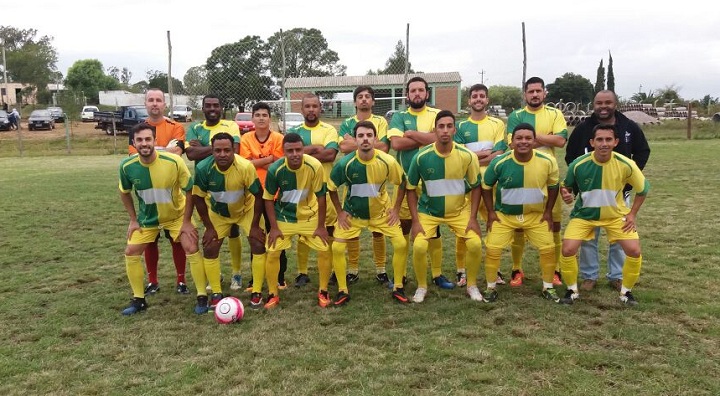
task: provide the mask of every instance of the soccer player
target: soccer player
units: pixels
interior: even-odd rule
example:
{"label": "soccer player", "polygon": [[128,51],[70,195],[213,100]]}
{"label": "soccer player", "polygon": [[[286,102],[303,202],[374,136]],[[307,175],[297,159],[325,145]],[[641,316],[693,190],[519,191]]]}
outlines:
{"label": "soccer player", "polygon": [[[146,123],[140,123],[133,127],[131,131],[138,155],[131,156],[121,162],[119,169],[119,186],[121,200],[130,218],[127,234],[127,245],[125,251],[126,272],[133,292],[133,298],[129,306],[122,311],[123,315],[131,315],[147,309],[143,284],[144,277],[141,256],[147,245],[155,241],[161,229],[166,230],[174,242],[180,242],[192,267],[203,265],[203,259],[198,250],[198,234],[192,223],[192,205],[185,203],[191,199],[192,177],[182,158],[174,154],[155,150],[155,127]],[[135,209],[132,191],[138,199],[138,210]]]}
{"label": "soccer player", "polygon": [[[236,122],[229,120],[220,119],[223,106],[220,100],[216,95],[208,94],[202,98],[202,111],[205,118],[204,122],[192,124],[187,131],[185,146],[187,158],[197,163],[202,160],[212,155],[211,139],[216,133],[224,132],[233,136],[235,152],[239,152],[240,133]],[[236,290],[241,289],[241,268],[242,246],[240,240],[239,227],[233,226],[229,235],[228,242],[231,258],[231,264],[233,275],[231,283],[231,289]]]}
{"label": "soccer player", "polygon": [[[508,118],[507,127],[508,139],[511,143],[511,135],[516,126],[522,123],[527,123],[533,126],[536,134],[535,145],[536,149],[555,158],[554,148],[563,148],[568,137],[567,125],[562,111],[545,105],[546,92],[544,81],[538,77],[531,77],[524,83],[524,96],[527,104],[524,108],[513,111]],[[522,268],[522,260],[525,243],[525,236],[520,231],[514,235],[514,239],[511,249],[511,254],[513,263],[510,284],[512,286],[522,286],[524,275]],[[557,199],[553,212],[553,238],[555,245],[555,256],[558,260],[562,243],[560,235],[562,213],[562,203]],[[562,284],[559,263],[556,263],[553,284],[557,286]]]}
{"label": "soccer player", "polygon": [[[649,159],[650,151],[648,143],[640,126],[616,110],[617,102],[617,97],[614,92],[607,90],[596,93],[593,103],[593,111],[592,115],[576,126],[568,140],[566,151],[565,160],[568,165],[577,158],[593,150],[590,144],[593,127],[599,124],[613,124],[619,132],[620,139],[615,151],[633,160],[642,171]],[[598,280],[599,266],[598,241],[601,229],[595,228],[595,238],[581,243],[579,262],[580,275],[583,280],[580,288],[589,292],[594,288]],[[617,243],[609,245],[607,263],[608,271],[606,275],[609,285],[619,291],[622,284],[622,267],[625,257],[622,247]],[[626,206],[630,207],[630,196],[631,186],[626,185],[623,191]]]}
{"label": "soccer player", "polygon": [[[202,239],[204,256],[204,268],[191,268],[197,289],[197,300],[196,313],[201,314],[208,311],[208,299],[204,285],[209,282],[213,293],[210,300],[210,308],[214,308],[223,297],[220,276],[219,250],[224,238],[228,236],[233,225],[239,226],[248,238],[253,256],[252,261],[254,284],[250,308],[257,309],[261,308],[261,290],[263,283],[265,260],[265,236],[259,225],[259,220],[263,211],[262,188],[254,166],[250,162],[235,153],[233,136],[223,132],[217,134],[211,139],[212,155],[198,163],[195,172],[195,183],[193,189],[194,203],[205,227],[205,232]],[[210,202],[209,211],[206,199]]]}
{"label": "soccer player", "polygon": [[[326,184],[339,149],[337,130],[331,125],[324,122],[320,119],[322,109],[319,97],[313,94],[306,94],[301,101],[301,111],[304,117],[304,123],[298,126],[289,129],[288,133],[296,133],[302,138],[304,146],[304,153],[313,157],[323,164],[325,181]],[[297,247],[298,275],[295,280],[295,287],[302,287],[310,281],[308,274],[308,256],[310,247],[304,243],[302,238]],[[338,218],[333,205],[327,205],[326,209],[325,224],[332,244],[333,226]]]}
{"label": "soccer player", "polygon": [[[396,151],[398,160],[407,175],[413,158],[420,148],[436,142],[436,134],[432,133],[436,117],[440,110],[428,106],[429,94],[427,82],[421,77],[416,76],[408,80],[406,87],[407,93],[406,97],[409,109],[394,114],[389,126],[388,135],[392,149]],[[428,240],[433,281],[438,286],[444,289],[452,289],[455,285],[442,274],[442,241],[439,234]],[[403,233],[408,241],[412,223],[408,202],[404,202],[400,212],[401,225]]]}
{"label": "soccer player", "polygon": [[[283,135],[270,129],[271,115],[271,108],[266,102],[258,102],[252,106],[252,120],[256,129],[241,136],[240,149],[240,155],[249,160],[254,165],[261,184],[264,189],[267,170],[272,163],[283,157],[282,143]],[[278,277],[278,284],[280,289],[286,289],[285,274],[287,267],[287,259],[286,252],[282,251],[280,257],[280,271]],[[264,266],[253,267],[253,275],[248,285],[248,291],[253,291],[254,279],[259,279],[264,282]],[[261,205],[266,229],[270,227],[267,217],[264,213],[264,205]],[[241,283],[241,278],[237,277],[232,284]],[[254,271],[263,271],[257,277]]]}
{"label": "soccer player", "polygon": [[[573,202],[573,194],[578,194],[578,199],[570,215],[570,220],[566,227],[562,247],[561,266],[567,290],[560,302],[564,304],[571,304],[580,297],[577,284],[578,264],[576,255],[582,241],[592,239],[596,228],[601,227],[605,229],[610,243],[618,243],[623,249],[626,256],[622,271],[622,283],[620,291],[620,302],[633,306],[638,304],[631,291],[639,277],[642,262],[642,258],[636,220],[638,212],[645,200],[650,186],[635,162],[620,154],[613,151],[619,143],[620,137],[615,126],[610,124],[599,124],[593,128],[590,143],[594,150],[578,158],[570,164],[561,191],[563,200],[569,204]],[[636,192],[631,209],[626,206],[623,193],[626,184],[630,184]]]}
{"label": "soccer player", "polygon": [[[488,115],[486,110],[489,103],[488,88],[482,84],[475,84],[469,88],[468,105],[471,111],[470,116],[467,120],[458,123],[454,141],[463,145],[477,155],[479,160],[481,176],[482,176],[491,160],[504,152],[507,148],[505,141],[505,126],[502,120]],[[467,284],[465,267],[467,250],[463,238],[456,238],[457,285],[462,287]],[[487,212],[481,204],[480,209],[480,216],[487,222]],[[496,283],[501,284],[505,283],[499,270]]]}
{"label": "soccer player", "polygon": [[[377,132],[374,138],[374,148],[387,153],[389,149],[387,134],[388,125],[385,117],[371,113],[375,102],[375,93],[373,87],[363,85],[357,87],[353,92],[356,114],[352,117],[345,119],[340,126],[339,134],[340,140],[339,144],[340,150],[344,155],[358,150],[354,128],[360,121],[368,120],[374,125]],[[386,245],[385,236],[378,232],[372,232],[373,258],[376,269],[376,280],[383,285],[389,283],[389,279],[386,273]],[[346,279],[351,284],[359,281],[359,268],[360,246],[359,238],[347,241],[348,259],[348,273]]]}
{"label": "soccer player", "polygon": [[[149,115],[145,122],[156,128],[156,150],[169,152],[180,156],[184,151],[185,132],[182,125],[164,117],[166,106],[163,90],[152,88],[145,93],[145,107]],[[148,244],[144,252],[145,262],[148,275],[148,283],[145,289],[145,294],[151,295],[159,292],[158,269],[159,255],[158,240]],[[171,242],[173,259],[177,273],[176,286],[177,293],[184,294],[189,294],[185,279],[186,265],[185,253],[181,244]],[[133,134],[129,132],[129,144],[128,149],[129,155],[135,155],[138,151],[134,148]],[[169,234],[165,233],[169,240]]]}
{"label": "soccer player", "polygon": [[[437,141],[419,151],[412,160],[408,173],[407,192],[407,200],[412,217],[413,253],[413,264],[418,287],[413,298],[413,302],[420,303],[424,301],[427,291],[427,255],[429,239],[435,236],[439,226],[444,223],[455,233],[456,237],[464,238],[470,257],[481,257],[482,251],[481,232],[477,217],[477,213],[481,197],[480,187],[481,179],[478,158],[473,152],[453,142],[455,131],[455,118],[451,111],[444,110],[437,113],[434,128]],[[467,294],[474,301],[482,301],[482,296],[476,284],[479,267],[479,260],[471,260],[467,265]],[[466,188],[470,188],[470,205],[466,198]],[[416,190],[421,186],[422,190],[419,195]]]}
{"label": "soccer player", "polygon": [[510,244],[517,229],[521,230],[540,252],[540,264],[543,282],[542,295],[547,299],[558,302],[559,298],[553,284],[555,265],[555,249],[552,232],[552,213],[558,195],[559,177],[557,162],[553,157],[535,149],[536,134],[533,126],[527,123],[521,123],[512,130],[512,150],[493,159],[484,173],[482,195],[488,213],[485,268],[487,288],[483,294],[484,301],[493,302],[497,300],[496,275],[500,262],[502,250]]}
{"label": "soccer player", "polygon": [[318,300],[320,307],[328,307],[332,302],[327,291],[331,269],[331,253],[328,246],[329,236],[325,225],[326,207],[326,190],[323,164],[310,155],[304,153],[303,137],[295,133],[287,133],[283,139],[284,157],[273,163],[268,170],[264,195],[265,213],[270,223],[267,241],[266,279],[268,283],[269,294],[264,306],[267,310],[280,304],[277,282],[280,252],[290,247],[292,243],[291,238],[297,234],[300,242],[315,249],[318,253],[319,286]]}
{"label": "soccer player", "polygon": [[[393,247],[394,290],[392,295],[397,301],[408,302],[402,280],[407,257],[407,244],[399,224],[399,210],[404,197],[403,193],[405,178],[402,168],[388,153],[375,149],[377,128],[371,121],[363,120],[354,125],[353,131],[358,149],[341,158],[333,167],[328,185],[329,194],[338,216],[332,248],[333,266],[336,273],[345,273],[346,260],[345,255],[349,241],[358,240],[362,229],[366,228],[373,232],[389,236]],[[345,304],[349,299],[346,279],[338,277],[339,292],[333,303],[337,306]],[[391,183],[401,190],[396,196],[394,206],[390,200],[386,188],[386,183]],[[346,186],[345,203],[341,205],[337,190],[342,185]]]}

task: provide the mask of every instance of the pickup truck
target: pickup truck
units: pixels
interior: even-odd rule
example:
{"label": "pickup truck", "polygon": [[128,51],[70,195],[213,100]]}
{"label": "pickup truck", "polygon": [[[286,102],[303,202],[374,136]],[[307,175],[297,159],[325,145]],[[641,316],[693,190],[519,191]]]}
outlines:
{"label": "pickup truck", "polygon": [[116,132],[123,132],[127,133],[133,126],[142,122],[149,116],[144,105],[134,105],[132,106],[120,106],[119,110],[115,111],[102,112],[100,111],[94,113],[94,121],[97,123],[94,129],[101,129],[108,135],[113,135],[113,124]]}

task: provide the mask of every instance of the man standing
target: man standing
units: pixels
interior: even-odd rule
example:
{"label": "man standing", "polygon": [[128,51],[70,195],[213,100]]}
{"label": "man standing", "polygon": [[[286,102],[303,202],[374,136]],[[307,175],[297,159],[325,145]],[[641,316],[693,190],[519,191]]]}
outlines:
{"label": "man standing", "polygon": [[[235,153],[233,136],[222,132],[217,134],[211,139],[212,155],[199,163],[195,171],[195,184],[193,188],[194,203],[205,226],[205,232],[203,236],[204,268],[191,268],[198,292],[196,313],[201,314],[207,312],[208,300],[205,288],[206,278],[212,289],[210,308],[214,308],[223,297],[220,282],[220,266],[218,254],[224,238],[229,235],[232,226],[239,226],[248,238],[253,256],[252,261],[253,274],[256,278],[264,275],[265,257],[265,236],[259,225],[260,216],[263,211],[262,188],[254,166],[248,161]],[[261,291],[263,280],[258,278],[254,287],[250,307],[256,309],[261,307]],[[210,204],[208,209],[206,198]]]}
{"label": "man standing", "polygon": [[[534,127],[535,134],[535,148],[541,152],[550,155],[555,158],[555,148],[563,148],[568,136],[567,125],[563,113],[559,110],[545,105],[546,92],[544,81],[538,77],[531,77],[524,83],[524,95],[527,105],[523,108],[512,112],[508,118],[507,129],[509,143],[512,138],[512,132],[520,123],[527,123]],[[515,232],[511,253],[513,263],[510,286],[518,286],[522,285],[524,274],[522,270],[522,260],[526,238],[522,232]],[[562,204],[558,199],[553,210],[553,238],[555,245],[555,254],[556,260],[560,255],[561,243],[560,231],[562,216]],[[553,285],[561,285],[559,263],[556,263]]]}
{"label": "man standing", "polygon": [[[133,298],[130,304],[122,313],[128,316],[147,309],[143,284],[144,275],[141,260],[141,254],[150,242],[155,241],[161,229],[166,230],[174,241],[182,244],[191,267],[203,265],[203,259],[198,250],[198,236],[192,221],[191,191],[193,182],[189,171],[182,158],[173,154],[155,150],[155,128],[147,123],[142,123],[133,127],[131,131],[138,154],[122,161],[119,170],[119,186],[121,199],[130,219],[127,234],[127,245],[125,251],[126,272],[133,291]],[[138,210],[136,211],[131,193],[133,190],[138,200]]]}
{"label": "man standing", "polygon": [[535,132],[533,126],[524,122],[516,126],[512,134],[512,150],[493,159],[484,174],[482,195],[487,212],[487,230],[485,267],[487,288],[483,295],[485,302],[495,302],[499,296],[496,290],[496,275],[503,249],[508,246],[517,230],[522,231],[539,251],[541,272],[543,281],[542,296],[558,303],[559,297],[553,286],[555,264],[555,249],[552,232],[552,211],[557,199],[559,183],[559,173],[557,163],[553,157],[535,149]]}
{"label": "man standing", "polygon": [[[180,156],[184,153],[185,131],[182,125],[164,117],[166,106],[163,90],[152,88],[145,93],[145,107],[148,113],[148,118],[144,121],[154,127],[156,132],[155,149],[159,151],[165,151]],[[145,289],[145,294],[151,295],[159,292],[158,271],[159,253],[158,242],[157,240],[148,244],[144,252],[146,268],[148,273],[148,283]],[[173,259],[177,275],[176,292],[182,294],[190,294],[185,281],[186,263],[185,252],[180,242],[171,242]],[[138,153],[133,140],[134,136],[131,130],[129,134],[129,143],[128,150],[130,156]],[[169,234],[165,236],[170,239]]]}
{"label": "man standing", "polygon": [[303,137],[294,133],[287,133],[283,139],[284,157],[272,164],[268,170],[264,195],[265,211],[270,223],[267,242],[266,279],[268,283],[269,294],[264,307],[268,309],[276,307],[280,302],[276,280],[279,272],[279,257],[281,251],[292,246],[291,238],[295,235],[299,236],[298,244],[302,243],[315,249],[318,253],[319,286],[318,302],[321,307],[328,307],[332,302],[327,291],[331,269],[331,255],[328,244],[329,235],[325,225],[326,207],[326,192],[324,170],[322,163],[310,155],[304,153]]}
{"label": "man standing", "polygon": [[[593,128],[599,124],[605,124],[614,125],[619,133],[619,143],[613,150],[635,161],[639,169],[643,170],[649,158],[650,150],[648,143],[642,130],[639,126],[616,109],[617,103],[617,97],[613,91],[604,90],[597,93],[594,99],[592,115],[576,126],[569,138],[566,150],[565,160],[568,165],[577,158],[592,151],[591,138]],[[589,291],[593,289],[597,283],[599,272],[599,264],[598,243],[600,228],[595,228],[595,238],[581,242],[579,264],[580,276],[583,281],[580,287],[584,290]],[[622,285],[622,265],[626,258],[622,248],[617,242],[609,246],[607,263],[608,271],[606,275],[609,285],[619,291]],[[630,197],[631,185],[626,185],[623,191],[626,206],[630,207]]]}
{"label": "man standing", "polygon": [[[335,240],[332,246],[333,266],[336,273],[345,273],[345,252],[349,241],[358,241],[362,229],[366,228],[375,233],[389,236],[394,250],[393,260],[394,280],[393,298],[401,302],[408,302],[402,280],[407,257],[407,244],[399,224],[399,210],[404,197],[403,193],[405,178],[402,168],[391,156],[375,148],[376,126],[370,121],[364,120],[359,122],[352,128],[358,149],[340,159],[333,167],[328,185],[329,194],[338,215],[338,221],[335,230]],[[335,306],[345,304],[349,299],[346,279],[338,276],[338,286],[339,292],[334,302]],[[388,182],[394,185],[400,191],[393,206],[385,188]],[[337,191],[342,185],[346,185],[346,197],[342,206]]]}
{"label": "man standing", "polygon": [[[578,158],[570,164],[561,192],[563,200],[570,205],[573,201],[573,194],[578,194],[578,199],[570,215],[570,221],[566,227],[563,241],[561,263],[563,278],[568,288],[564,297],[560,302],[564,304],[571,304],[580,297],[577,284],[578,266],[576,255],[582,241],[592,239],[596,228],[604,227],[610,243],[617,243],[622,247],[626,257],[622,267],[622,282],[620,290],[620,301],[628,306],[638,304],[631,292],[640,275],[642,259],[636,220],[639,209],[644,202],[650,186],[635,162],[624,156],[613,151],[619,143],[620,137],[614,125],[599,124],[593,128],[590,141],[593,151]],[[626,206],[623,191],[628,183],[637,192],[630,209]]]}
{"label": "man standing", "polygon": [[[337,130],[331,125],[321,121],[320,118],[322,109],[319,97],[313,94],[306,94],[301,101],[301,111],[304,117],[304,124],[289,129],[288,133],[298,134],[302,139],[304,146],[304,153],[320,161],[324,169],[324,182],[327,183],[331,170],[339,149]],[[302,242],[297,245],[298,275],[295,280],[295,287],[302,287],[310,281],[308,274],[308,256],[310,247]],[[333,205],[327,205],[325,220],[330,243],[332,244],[333,226],[338,218]]]}
{"label": "man standing", "polygon": [[[354,90],[353,95],[357,115],[346,119],[341,124],[339,133],[340,139],[340,151],[345,155],[358,149],[354,128],[360,121],[369,121],[375,126],[376,134],[374,138],[374,148],[387,153],[389,149],[387,134],[388,125],[386,118],[372,113],[375,102],[375,92],[371,86],[359,86]],[[385,236],[378,232],[372,232],[373,254],[374,263],[376,268],[376,280],[382,284],[387,284],[389,279],[386,273],[386,249]],[[359,238],[347,241],[348,259],[348,273],[346,279],[348,283],[356,283],[359,279],[359,268],[360,246]]]}
{"label": "man standing", "polygon": [[[454,139],[456,143],[461,144],[476,154],[479,160],[481,175],[484,179],[484,173],[491,160],[504,152],[507,148],[505,141],[505,126],[502,120],[487,115],[486,109],[489,103],[488,88],[482,84],[475,84],[469,88],[468,104],[471,110],[470,117],[466,120],[458,123],[457,130]],[[457,285],[462,287],[466,285],[466,272],[465,267],[467,250],[463,238],[456,238]],[[480,216],[487,222],[487,212],[484,205],[480,205]],[[504,284],[504,280],[498,270],[497,284]],[[473,259],[480,260],[479,256]]]}
{"label": "man standing", "polygon": [[[481,257],[482,251],[481,233],[477,218],[477,213],[481,197],[480,185],[481,179],[478,158],[473,152],[453,142],[455,131],[455,117],[450,111],[444,110],[437,113],[434,129],[437,142],[420,150],[412,160],[408,174],[407,199],[412,218],[413,252],[413,264],[418,287],[413,298],[413,302],[420,303],[424,301],[427,291],[427,260],[428,240],[436,235],[437,229],[441,224],[445,224],[455,233],[456,237],[464,238],[469,254],[473,257]],[[482,301],[482,296],[476,284],[480,264],[478,260],[471,260],[467,265],[467,294],[474,301]],[[469,208],[466,196],[466,187],[471,189]],[[419,187],[423,188],[421,194],[416,193]]]}
{"label": "man standing", "polygon": [[[431,107],[427,105],[429,98],[428,83],[421,77],[417,76],[408,80],[406,85],[408,109],[394,114],[389,126],[388,135],[391,147],[397,152],[397,158],[407,175],[413,158],[420,148],[436,142],[436,134],[432,133],[436,117],[440,110]],[[452,289],[455,285],[442,274],[442,242],[439,233],[428,240],[428,250],[430,254],[431,268],[433,283],[444,289]],[[412,224],[411,214],[406,200],[400,210],[401,227],[408,243]]]}

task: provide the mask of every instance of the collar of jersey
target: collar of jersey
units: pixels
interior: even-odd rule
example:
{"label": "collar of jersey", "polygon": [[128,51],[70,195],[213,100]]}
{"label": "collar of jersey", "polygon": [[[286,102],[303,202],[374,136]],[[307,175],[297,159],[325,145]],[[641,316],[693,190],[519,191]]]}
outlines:
{"label": "collar of jersey", "polygon": [[544,109],[546,105],[544,104],[537,109],[538,110],[533,110],[531,109],[526,105],[524,108],[525,111],[532,114],[536,114],[543,110]]}
{"label": "collar of jersey", "polygon": [[362,159],[359,155],[358,150],[356,150],[355,154],[355,158],[362,164],[366,165],[371,163],[377,158],[378,154],[376,149],[375,148],[373,156],[370,160],[366,161]]}
{"label": "collar of jersey", "polygon": [[450,156],[456,149],[456,147],[457,143],[453,142],[450,143],[452,143],[452,147],[450,152],[446,154],[443,154],[438,151],[437,146],[437,142],[435,143],[433,143],[433,149],[438,156],[442,158],[446,158]]}
{"label": "collar of jersey", "polygon": [[532,155],[528,161],[524,162],[521,161],[517,159],[517,158],[514,154],[514,149],[511,155],[513,161],[518,164],[521,165],[525,165],[532,161],[532,159],[534,159],[537,154],[535,149],[532,150]]}

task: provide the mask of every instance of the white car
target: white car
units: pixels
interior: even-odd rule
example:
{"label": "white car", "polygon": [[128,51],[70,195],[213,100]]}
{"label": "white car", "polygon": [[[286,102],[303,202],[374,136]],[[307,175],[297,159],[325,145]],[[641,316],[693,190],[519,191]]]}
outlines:
{"label": "white car", "polygon": [[170,116],[173,120],[181,122],[192,122],[192,107],[185,105],[174,105],[172,110]]}
{"label": "white car", "polygon": [[296,126],[302,125],[304,122],[304,116],[300,113],[285,113],[285,119],[278,120],[278,127],[283,133],[287,132],[287,129],[292,128]]}
{"label": "white car", "polygon": [[80,114],[82,122],[89,121],[94,121],[94,113],[99,111],[98,107],[94,106],[85,106],[82,108],[81,115]]}

